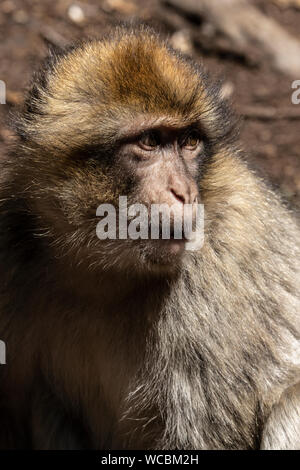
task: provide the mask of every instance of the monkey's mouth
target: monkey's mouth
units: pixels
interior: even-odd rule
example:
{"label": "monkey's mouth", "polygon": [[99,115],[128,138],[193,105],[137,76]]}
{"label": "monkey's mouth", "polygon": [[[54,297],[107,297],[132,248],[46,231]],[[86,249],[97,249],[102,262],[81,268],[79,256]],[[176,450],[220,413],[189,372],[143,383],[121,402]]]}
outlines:
{"label": "monkey's mouth", "polygon": [[158,238],[151,238],[151,240],[155,246],[159,249],[161,254],[164,252],[170,255],[176,255],[180,254],[184,252],[186,243],[188,240],[184,234],[179,234],[175,231],[174,227],[170,227],[169,233],[165,234],[161,226],[160,226],[158,230]]}

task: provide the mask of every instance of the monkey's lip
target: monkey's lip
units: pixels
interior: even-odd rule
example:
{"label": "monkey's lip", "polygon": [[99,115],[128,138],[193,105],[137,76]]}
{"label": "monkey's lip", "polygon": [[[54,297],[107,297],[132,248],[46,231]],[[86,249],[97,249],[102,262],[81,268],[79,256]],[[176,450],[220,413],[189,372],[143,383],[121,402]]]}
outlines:
{"label": "monkey's lip", "polygon": [[188,241],[184,234],[183,234],[182,238],[175,238],[175,236],[174,227],[171,227],[170,230],[169,237],[167,238],[163,238],[163,235],[160,227],[160,230],[159,235],[160,235],[158,239],[153,239],[154,242],[158,243],[160,249],[164,251],[166,254],[171,255],[179,255],[183,253],[185,249],[186,242]]}

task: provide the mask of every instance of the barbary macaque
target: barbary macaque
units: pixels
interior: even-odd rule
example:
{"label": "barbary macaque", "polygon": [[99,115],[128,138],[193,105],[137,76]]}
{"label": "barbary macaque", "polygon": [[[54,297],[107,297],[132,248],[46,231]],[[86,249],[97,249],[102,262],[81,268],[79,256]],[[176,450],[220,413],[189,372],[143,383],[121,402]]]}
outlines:
{"label": "barbary macaque", "polygon": [[[299,272],[300,232],[297,223],[276,194],[248,166],[239,149],[236,120],[230,106],[201,65],[175,51],[153,31],[145,27],[119,27],[101,40],[89,40],[60,54],[51,54],[45,67],[35,76],[23,110],[14,123],[20,140],[0,168],[0,254],[1,260],[0,337],[6,344],[6,364],[0,365],[0,447],[9,449],[300,449],[300,323]],[[107,203],[117,208],[120,196],[126,196],[129,204],[175,206],[174,213],[181,214],[185,205],[204,204],[204,243],[198,250],[187,250],[187,238],[176,239],[171,229],[170,239],[100,239],[96,233],[98,207]]]}

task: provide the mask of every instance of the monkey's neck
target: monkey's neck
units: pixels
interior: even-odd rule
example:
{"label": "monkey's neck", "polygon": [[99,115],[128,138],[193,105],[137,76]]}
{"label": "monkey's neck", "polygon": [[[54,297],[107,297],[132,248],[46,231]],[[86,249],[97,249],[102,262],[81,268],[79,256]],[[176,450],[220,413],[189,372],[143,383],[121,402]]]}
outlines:
{"label": "monkey's neck", "polygon": [[[141,311],[145,308],[147,311],[154,304],[159,304],[166,298],[178,281],[180,274],[175,272],[168,275],[139,275],[129,274],[113,271],[82,272],[81,267],[72,267],[62,259],[56,260],[56,264],[53,267],[52,279],[61,278],[57,285],[63,290],[71,295],[77,295],[79,301],[85,304],[90,305],[94,304],[99,305],[100,299],[102,307],[109,309],[111,305],[115,309],[117,304],[124,305],[139,304]],[[155,310],[159,310],[158,305]]]}

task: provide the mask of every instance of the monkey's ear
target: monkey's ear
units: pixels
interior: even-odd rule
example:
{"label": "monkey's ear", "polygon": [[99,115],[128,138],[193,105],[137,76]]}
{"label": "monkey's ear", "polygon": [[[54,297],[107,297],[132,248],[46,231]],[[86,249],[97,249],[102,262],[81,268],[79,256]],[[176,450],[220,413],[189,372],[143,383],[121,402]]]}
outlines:
{"label": "monkey's ear", "polygon": [[47,91],[49,79],[55,66],[62,56],[66,55],[66,50],[65,50],[51,46],[48,51],[47,57],[44,60],[38,70],[34,72],[29,86],[27,91],[25,100],[21,109],[13,113],[10,117],[10,126],[13,130],[22,140],[26,140],[28,132],[27,131],[28,126],[33,120],[34,116],[43,114],[41,109],[42,95]]}
{"label": "monkey's ear", "polygon": [[48,89],[48,85],[55,68],[60,61],[74,49],[77,45],[71,45],[64,48],[50,44],[47,55],[40,66],[33,74],[31,81],[27,90],[25,100],[21,109],[11,114],[9,118],[9,125],[13,130],[24,142],[29,136],[28,130],[35,117],[44,115],[42,108],[43,98],[47,95]]}
{"label": "monkey's ear", "polygon": [[238,140],[242,121],[240,116],[235,112],[233,104],[230,98],[224,96],[222,92],[224,83],[224,79],[222,78],[212,79],[208,72],[204,71],[201,75],[201,80],[204,85],[206,91],[209,111],[207,114],[207,119],[204,115],[204,120],[207,121],[207,127],[209,130],[209,135],[212,142],[213,143],[225,145],[232,145]]}
{"label": "monkey's ear", "polygon": [[48,88],[49,81],[58,63],[67,55],[74,49],[74,45],[64,49],[51,46],[48,51],[48,53],[38,70],[34,72],[29,88],[28,92],[27,97],[24,104],[24,111],[28,113],[35,112],[39,110],[38,104],[41,99],[41,95],[47,92]]}

